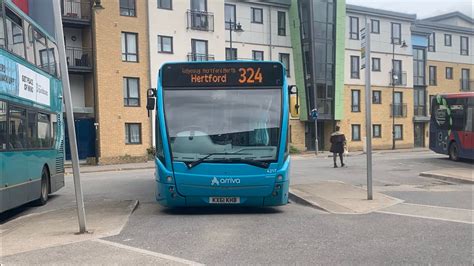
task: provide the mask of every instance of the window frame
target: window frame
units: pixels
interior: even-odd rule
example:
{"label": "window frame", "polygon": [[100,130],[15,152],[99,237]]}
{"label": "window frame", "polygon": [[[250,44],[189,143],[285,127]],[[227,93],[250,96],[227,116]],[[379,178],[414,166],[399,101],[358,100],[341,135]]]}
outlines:
{"label": "window frame", "polygon": [[[453,78],[454,72],[453,67],[446,67],[445,70],[445,78],[448,80],[453,80]],[[448,71],[449,70],[451,71]],[[448,75],[449,74],[451,75]]]}
{"label": "window frame", "polygon": [[[233,47],[234,48],[226,47],[225,50],[226,61],[237,60],[238,58],[238,49]],[[232,57],[228,57],[228,56],[230,53]],[[235,58],[234,56],[235,54]]]}
{"label": "window frame", "polygon": [[[361,91],[358,89],[352,89],[351,92],[351,112],[361,112]],[[355,94],[357,94],[357,103],[355,104],[354,105]]]}
{"label": "window frame", "polygon": [[[397,44],[397,45],[401,44],[402,34],[402,27],[401,23],[391,22],[391,44]],[[400,36],[396,38],[394,36],[395,31],[394,26],[397,25],[399,26],[398,34]]]}
{"label": "window frame", "polygon": [[[126,91],[127,95],[124,95],[124,107],[141,107],[140,82],[140,78],[136,77],[123,76],[123,82],[126,82]],[[129,97],[130,93],[130,85],[129,81],[132,80],[137,80],[137,92],[138,98],[133,98]],[[134,99],[138,100],[138,104],[136,105],[132,105],[128,102],[132,99]]]}
{"label": "window frame", "polygon": [[[286,31],[287,33],[286,16],[286,12],[284,11],[277,11],[277,32],[278,36],[287,36]],[[282,23],[283,25],[283,27],[279,27],[281,26]]]}
{"label": "window frame", "polygon": [[[291,74],[291,58],[289,53],[279,53],[279,60],[284,66],[286,71],[286,75],[287,77],[291,77],[290,72]],[[285,64],[283,61],[283,57],[287,57],[288,59],[288,64]]]}
{"label": "window frame", "polygon": [[[372,104],[382,104],[382,91],[380,90],[373,90],[372,93]],[[379,95],[378,99],[379,99],[378,101],[374,100],[376,99],[375,94],[378,94]]]}
{"label": "window frame", "polygon": [[[236,5],[234,4],[225,3],[224,6],[224,15],[225,29],[228,30],[232,27],[232,29],[235,29],[236,17]],[[226,7],[228,7],[232,8],[233,14],[232,13],[233,18],[231,18],[229,22],[226,17],[226,10],[225,12]]]}
{"label": "window frame", "polygon": [[[251,23],[258,24],[263,24],[263,8],[251,7]],[[259,21],[254,18],[256,18],[255,13],[256,11],[260,11],[261,18],[260,16],[260,19],[262,20]]]}
{"label": "window frame", "polygon": [[[352,55],[350,57],[350,78],[353,79],[360,79],[360,56]],[[353,59],[358,59],[356,60],[357,62],[356,71],[354,71],[353,67],[354,67],[353,63]]]}
{"label": "window frame", "polygon": [[[256,61],[262,61],[266,60],[264,58],[264,51],[258,50],[252,50],[252,60]],[[261,60],[260,59],[256,59],[256,56],[255,55],[260,53],[261,55]]]}
{"label": "window frame", "polygon": [[[373,124],[372,127],[372,134],[373,138],[382,138],[382,125],[380,124]],[[378,131],[379,134],[377,135],[374,133],[376,132],[375,129],[377,126],[379,130]]]}
{"label": "window frame", "polygon": [[[131,17],[137,17],[137,12],[136,0],[126,0],[129,5],[130,5],[131,2],[133,2],[133,8],[129,7],[123,7],[121,6],[122,0],[120,0],[119,3],[119,12],[120,16]],[[123,14],[122,11],[125,10],[126,10],[128,14]],[[131,15],[131,11],[133,10],[133,15]]]}
{"label": "window frame", "polygon": [[[125,125],[125,138],[127,135],[127,131],[128,133],[128,139],[126,138],[125,140],[125,144],[128,145],[141,145],[142,143],[142,123],[136,122],[126,122]],[[131,142],[130,126],[132,125],[138,125],[139,133],[139,142]]]}
{"label": "window frame", "polygon": [[[429,66],[429,86],[437,86],[437,66]],[[434,69],[433,73],[432,70],[432,69]]]}
{"label": "window frame", "polygon": [[157,0],[157,8],[160,9],[169,10],[173,10],[173,0],[169,0],[169,4],[169,8],[167,7],[163,7],[163,1],[168,1],[168,0]]}
{"label": "window frame", "polygon": [[[128,32],[122,31],[121,34],[122,39],[124,36],[125,40],[125,54],[122,50],[122,62],[139,63],[139,46],[138,33],[132,32]],[[128,50],[128,35],[133,35],[135,36],[136,48],[136,54],[129,53]],[[136,57],[136,61],[128,60],[128,55],[135,55]],[[125,61],[123,57],[123,56],[125,55]]]}
{"label": "window frame", "polygon": [[[469,37],[465,36],[460,36],[460,55],[467,56],[469,55]],[[463,40],[465,40],[466,45],[465,49],[463,49]]]}
{"label": "window frame", "polygon": [[[350,22],[349,29],[349,39],[354,40],[359,40],[359,17],[351,16],[349,16],[349,24]],[[356,28],[354,32],[352,31],[353,29],[353,20],[357,21],[356,22]]]}
{"label": "window frame", "polygon": [[[380,20],[372,19],[371,20],[371,33],[376,34],[380,34]],[[377,27],[377,31],[374,31],[374,22],[376,22]]]}
{"label": "window frame", "polygon": [[[361,136],[361,125],[359,124],[351,124],[351,141],[361,141],[362,137]],[[354,128],[358,128],[358,138],[354,138],[354,132],[355,132]]]}
{"label": "window frame", "polygon": [[436,52],[436,36],[435,32],[433,32],[429,35],[428,40],[428,52]]}
{"label": "window frame", "polygon": [[[381,72],[381,58],[373,57],[372,58],[372,72]],[[378,67],[376,70],[375,66],[375,64],[376,66],[375,61],[378,61]]]}
{"label": "window frame", "polygon": [[[157,35],[158,41],[158,53],[173,54],[174,54],[173,36],[159,35]],[[166,38],[170,39],[171,43],[171,49],[172,50],[168,51],[163,50],[163,39],[164,39]]]}
{"label": "window frame", "polygon": [[[450,34],[444,34],[444,45],[447,47],[451,47],[452,45],[452,35]],[[446,41],[449,40],[449,43]]]}
{"label": "window frame", "polygon": [[[394,140],[403,140],[403,124],[395,124],[394,127],[394,137],[393,135]],[[397,137],[396,131],[397,133],[397,128],[400,128],[400,137]]]}

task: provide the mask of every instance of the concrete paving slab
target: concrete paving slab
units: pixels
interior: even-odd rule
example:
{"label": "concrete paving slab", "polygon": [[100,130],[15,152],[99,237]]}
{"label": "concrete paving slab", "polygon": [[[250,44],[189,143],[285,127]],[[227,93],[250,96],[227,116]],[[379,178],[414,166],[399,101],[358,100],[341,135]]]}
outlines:
{"label": "concrete paving slab", "polygon": [[474,170],[471,166],[470,168],[449,168],[423,172],[420,173],[420,176],[429,177],[453,182],[462,183],[474,184]]}
{"label": "concrete paving slab", "polygon": [[28,251],[34,250],[88,240],[103,237],[111,236],[119,234],[126,223],[130,215],[139,203],[135,200],[121,201],[105,201],[85,202],[87,229],[89,233],[77,235],[78,230],[77,213],[76,208],[72,208],[58,209],[40,213],[25,216],[6,223],[0,226],[0,236],[2,244],[1,255],[6,256]]}
{"label": "concrete paving slab", "polygon": [[373,200],[367,200],[367,191],[364,189],[350,185],[340,181],[328,180],[330,181],[323,181],[310,184],[294,185],[290,186],[290,194],[292,199],[302,201],[314,207],[336,214],[363,214],[373,212],[402,202],[402,200],[398,199],[375,192],[373,194]]}
{"label": "concrete paving slab", "polygon": [[132,250],[91,240],[86,241],[36,250],[24,253],[3,257],[1,263],[8,265],[190,265],[190,263],[183,263],[175,260],[171,260],[156,253],[152,252],[139,252]]}
{"label": "concrete paving slab", "polygon": [[472,210],[446,207],[433,206],[418,204],[403,203],[388,207],[377,212],[381,213],[392,214],[413,217],[430,219],[462,223],[473,224],[474,213]]}

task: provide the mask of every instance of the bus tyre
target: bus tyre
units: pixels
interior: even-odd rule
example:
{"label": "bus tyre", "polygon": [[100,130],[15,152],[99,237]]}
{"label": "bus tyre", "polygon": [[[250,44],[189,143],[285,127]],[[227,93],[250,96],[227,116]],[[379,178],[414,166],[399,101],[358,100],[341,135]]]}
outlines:
{"label": "bus tyre", "polygon": [[43,168],[41,178],[41,189],[40,198],[35,202],[37,206],[41,206],[46,204],[48,200],[49,196],[49,174],[47,169],[45,168]]}
{"label": "bus tyre", "polygon": [[456,143],[457,142],[452,142],[450,146],[449,147],[449,158],[454,161],[458,161],[459,159],[458,151],[459,153],[458,147]]}

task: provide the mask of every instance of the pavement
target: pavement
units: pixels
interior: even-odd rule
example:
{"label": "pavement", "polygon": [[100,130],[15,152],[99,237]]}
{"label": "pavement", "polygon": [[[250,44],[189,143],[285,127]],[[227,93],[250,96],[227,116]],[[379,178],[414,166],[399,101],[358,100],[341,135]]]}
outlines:
{"label": "pavement", "polygon": [[470,168],[456,168],[442,169],[430,171],[421,172],[419,176],[428,177],[454,182],[465,183],[470,184],[474,184],[474,172],[472,167]]}

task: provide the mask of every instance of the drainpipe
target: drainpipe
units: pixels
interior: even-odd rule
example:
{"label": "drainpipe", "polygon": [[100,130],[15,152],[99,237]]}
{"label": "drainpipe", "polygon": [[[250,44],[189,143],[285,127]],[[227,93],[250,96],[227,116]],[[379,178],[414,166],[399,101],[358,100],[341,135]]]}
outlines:
{"label": "drainpipe", "polygon": [[269,56],[270,56],[269,59],[271,62],[272,58],[272,51],[273,47],[272,42],[272,6],[269,6],[269,24]]}

